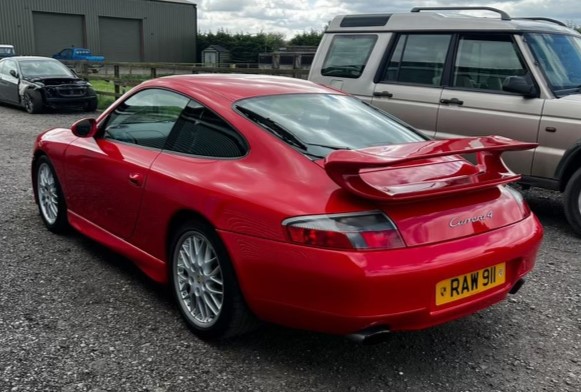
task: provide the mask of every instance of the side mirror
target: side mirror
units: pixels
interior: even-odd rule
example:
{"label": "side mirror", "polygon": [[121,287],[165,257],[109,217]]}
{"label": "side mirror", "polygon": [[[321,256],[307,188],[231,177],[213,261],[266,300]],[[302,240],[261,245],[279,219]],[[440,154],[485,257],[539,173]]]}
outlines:
{"label": "side mirror", "polygon": [[92,118],[88,118],[86,119],[82,119],[76,122],[72,125],[71,130],[74,135],[78,137],[85,138],[91,138],[95,136],[98,130],[96,120]]}
{"label": "side mirror", "polygon": [[18,72],[16,70],[12,69],[13,70],[9,70],[11,71],[9,72],[11,76],[18,79],[19,77]]}
{"label": "side mirror", "polygon": [[510,76],[505,79],[502,86],[504,92],[505,91],[519,94],[527,98],[533,98],[538,97],[538,91],[536,87],[529,77],[525,76]]}

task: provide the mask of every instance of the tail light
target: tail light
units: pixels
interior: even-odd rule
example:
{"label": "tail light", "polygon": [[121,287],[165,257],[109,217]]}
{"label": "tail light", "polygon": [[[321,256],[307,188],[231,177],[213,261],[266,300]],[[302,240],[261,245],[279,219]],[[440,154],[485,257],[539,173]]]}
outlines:
{"label": "tail light", "polygon": [[290,218],[283,221],[283,225],[286,229],[289,239],[293,242],[311,246],[329,248],[367,250],[390,249],[401,248],[405,245],[394,223],[383,212],[370,212],[307,216]]}

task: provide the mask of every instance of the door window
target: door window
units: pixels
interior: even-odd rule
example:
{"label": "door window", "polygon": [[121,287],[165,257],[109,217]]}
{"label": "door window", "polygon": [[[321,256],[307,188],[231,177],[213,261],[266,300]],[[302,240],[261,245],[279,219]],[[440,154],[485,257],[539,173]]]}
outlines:
{"label": "door window", "polygon": [[451,82],[452,87],[487,90],[501,91],[504,80],[509,76],[524,76],[527,72],[517,47],[510,35],[497,35],[487,36],[466,35],[460,36],[453,76]]}
{"label": "door window", "polygon": [[377,35],[338,35],[333,38],[326,58],[321,71],[322,76],[328,76],[350,78],[359,78],[365,67],[377,39]]}
{"label": "door window", "polygon": [[244,156],[247,151],[247,145],[244,139],[227,123],[213,112],[207,108],[192,100],[182,113],[178,120],[174,129],[170,135],[166,149],[172,151],[197,156],[221,158],[234,158]]}
{"label": "door window", "polygon": [[181,95],[164,90],[156,89],[147,89],[137,93],[116,107],[107,120],[104,129],[105,133],[104,137],[110,139],[158,149],[163,148],[173,127],[190,99]]}
{"label": "door window", "polygon": [[436,86],[440,85],[444,65],[451,39],[451,35],[445,34],[403,34],[396,38],[398,39],[383,77],[383,81],[390,82],[411,83],[416,84]]}

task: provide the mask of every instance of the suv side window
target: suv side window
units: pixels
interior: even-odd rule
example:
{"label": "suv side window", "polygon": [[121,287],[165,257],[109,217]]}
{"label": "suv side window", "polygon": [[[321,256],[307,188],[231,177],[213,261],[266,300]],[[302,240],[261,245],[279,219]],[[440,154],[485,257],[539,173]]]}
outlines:
{"label": "suv side window", "polygon": [[322,76],[328,76],[350,78],[357,79],[362,74],[374,46],[377,40],[377,35],[338,35],[333,38],[321,71]]}
{"label": "suv side window", "polygon": [[247,146],[245,141],[240,134],[236,131],[225,121],[209,109],[194,101],[190,102],[180,116],[173,131],[169,137],[166,149],[172,151],[196,156],[220,158],[234,158],[244,156],[247,151]]}
{"label": "suv side window", "polygon": [[402,34],[397,37],[397,41],[382,80],[388,82],[410,83],[434,86],[439,86],[440,84],[446,58],[451,40],[451,34]]}
{"label": "suv side window", "polygon": [[468,35],[460,35],[453,76],[451,82],[452,87],[498,91],[502,91],[502,85],[505,78],[509,76],[524,76],[527,72],[522,58],[511,36],[506,34],[498,35]]}
{"label": "suv side window", "polygon": [[172,129],[176,123],[182,111],[190,100],[182,95],[159,89],[147,89],[133,95],[116,107],[107,120],[105,126],[105,138],[111,139],[158,149],[163,148]]}

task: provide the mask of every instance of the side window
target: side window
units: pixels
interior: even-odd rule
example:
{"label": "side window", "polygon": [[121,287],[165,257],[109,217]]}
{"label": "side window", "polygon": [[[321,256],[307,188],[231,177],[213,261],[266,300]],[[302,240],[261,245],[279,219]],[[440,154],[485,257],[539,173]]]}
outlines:
{"label": "side window", "polygon": [[4,63],[3,71],[3,77],[5,80],[16,81],[18,80],[10,74],[10,71],[14,71],[18,73],[18,68],[16,62],[10,60],[6,60]]}
{"label": "side window", "polygon": [[377,40],[377,35],[336,35],[332,41],[321,71],[322,76],[328,76],[350,78],[359,78],[365,67]]}
{"label": "side window", "polygon": [[439,86],[441,81],[445,61],[451,39],[451,35],[447,34],[403,34],[397,37],[397,42],[383,77],[383,81],[390,82],[409,83],[426,85],[431,86]]}
{"label": "side window", "polygon": [[239,133],[213,112],[195,101],[191,101],[181,115],[178,120],[175,127],[170,136],[166,149],[171,151],[198,156],[221,158],[234,158],[244,156],[247,150],[246,142]]}
{"label": "side window", "polygon": [[149,89],[138,92],[119,105],[110,115],[105,124],[105,138],[159,149],[163,148],[172,129],[189,100],[184,96],[161,89]]}
{"label": "side window", "polygon": [[502,85],[505,78],[509,76],[524,76],[527,72],[526,68],[517,48],[510,35],[496,35],[488,36],[464,35],[460,37],[451,85],[452,87],[498,91],[502,91]]}

